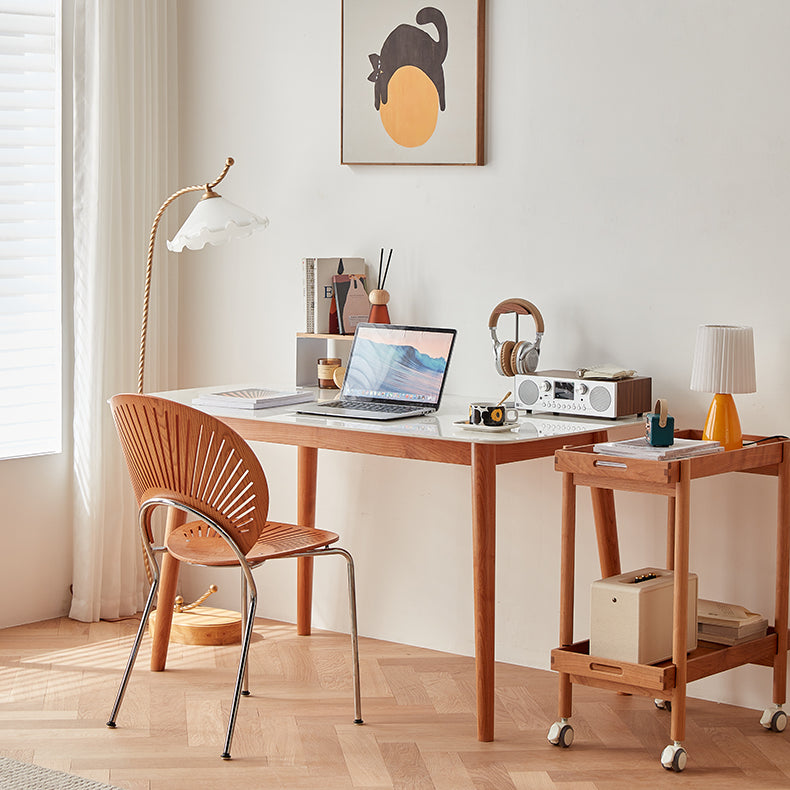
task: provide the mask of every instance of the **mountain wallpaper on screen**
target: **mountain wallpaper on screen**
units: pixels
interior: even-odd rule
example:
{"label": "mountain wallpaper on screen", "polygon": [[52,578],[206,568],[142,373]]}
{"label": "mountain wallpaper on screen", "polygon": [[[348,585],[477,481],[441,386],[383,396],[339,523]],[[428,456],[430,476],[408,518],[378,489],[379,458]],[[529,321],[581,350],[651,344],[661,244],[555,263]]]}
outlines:
{"label": "mountain wallpaper on screen", "polygon": [[414,393],[420,399],[435,401],[441,387],[443,373],[447,364],[447,359],[443,357],[434,358],[420,352],[408,345],[394,345],[378,343],[362,338],[357,338],[354,354],[354,367],[348,370],[346,385],[355,392],[368,390],[401,393]]}

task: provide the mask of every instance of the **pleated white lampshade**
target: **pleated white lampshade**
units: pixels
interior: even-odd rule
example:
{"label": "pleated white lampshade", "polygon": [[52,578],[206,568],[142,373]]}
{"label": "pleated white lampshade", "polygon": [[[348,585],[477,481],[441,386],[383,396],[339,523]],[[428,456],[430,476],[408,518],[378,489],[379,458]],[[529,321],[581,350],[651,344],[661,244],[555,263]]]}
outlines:
{"label": "pleated white lampshade", "polygon": [[260,217],[218,195],[201,199],[197,204],[172,240],[167,242],[168,250],[180,253],[185,247],[192,250],[202,249],[207,243],[216,245],[235,238],[242,238],[267,227],[268,219]]}
{"label": "pleated white lampshade", "polygon": [[697,330],[695,351],[690,386],[691,390],[715,393],[751,393],[756,391],[756,382],[753,331],[752,327],[725,325],[700,325]]}

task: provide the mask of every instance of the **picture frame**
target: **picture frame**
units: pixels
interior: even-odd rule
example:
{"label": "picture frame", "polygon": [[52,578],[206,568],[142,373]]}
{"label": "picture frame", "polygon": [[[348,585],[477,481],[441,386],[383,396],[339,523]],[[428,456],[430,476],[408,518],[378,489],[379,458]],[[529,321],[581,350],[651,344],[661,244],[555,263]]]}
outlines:
{"label": "picture frame", "polygon": [[486,0],[342,0],[341,111],[341,165],[484,165],[484,114],[485,20]]}

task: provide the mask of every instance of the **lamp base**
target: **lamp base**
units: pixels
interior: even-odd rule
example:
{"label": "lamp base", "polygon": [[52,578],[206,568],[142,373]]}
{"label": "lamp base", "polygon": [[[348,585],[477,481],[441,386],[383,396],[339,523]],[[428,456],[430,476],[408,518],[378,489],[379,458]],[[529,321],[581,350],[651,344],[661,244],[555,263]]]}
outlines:
{"label": "lamp base", "polygon": [[[182,644],[193,645],[223,645],[240,643],[242,634],[241,621],[241,613],[210,607],[198,606],[190,610],[173,613],[170,641]],[[154,609],[149,616],[149,628],[152,634],[157,613]]]}
{"label": "lamp base", "polygon": [[714,397],[709,408],[703,433],[703,439],[719,441],[725,450],[737,449],[742,447],[742,432],[736,407],[732,395],[728,393],[717,393]]}

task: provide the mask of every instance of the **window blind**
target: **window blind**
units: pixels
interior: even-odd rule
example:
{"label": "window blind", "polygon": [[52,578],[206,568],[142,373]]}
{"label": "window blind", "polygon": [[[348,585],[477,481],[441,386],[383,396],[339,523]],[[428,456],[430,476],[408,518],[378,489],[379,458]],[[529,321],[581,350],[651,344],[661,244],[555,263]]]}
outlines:
{"label": "window blind", "polygon": [[62,394],[60,198],[61,81],[59,0],[0,0],[0,458],[55,452],[61,451],[61,402]]}

